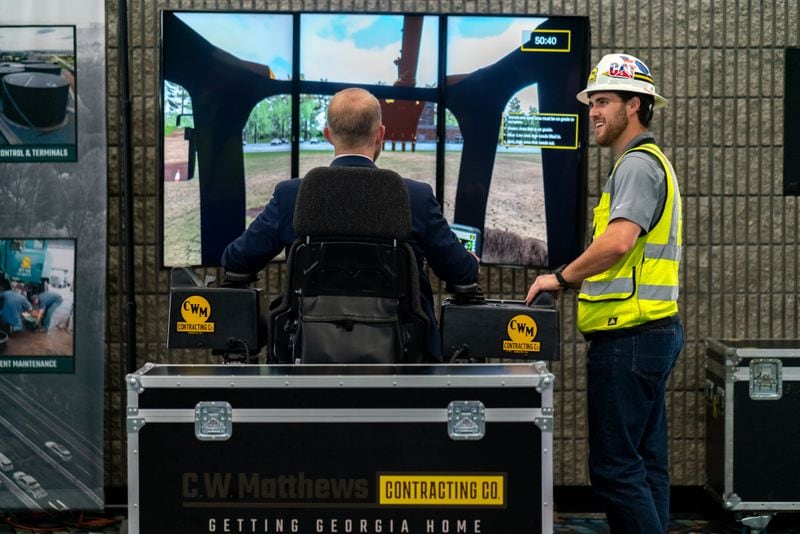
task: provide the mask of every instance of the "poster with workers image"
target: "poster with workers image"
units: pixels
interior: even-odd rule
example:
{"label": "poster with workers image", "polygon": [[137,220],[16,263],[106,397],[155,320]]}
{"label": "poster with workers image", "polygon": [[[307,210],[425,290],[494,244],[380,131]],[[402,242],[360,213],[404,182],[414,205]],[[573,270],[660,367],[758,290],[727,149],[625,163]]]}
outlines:
{"label": "poster with workers image", "polygon": [[0,162],[45,162],[77,160],[77,110],[76,27],[72,25],[0,25]]}
{"label": "poster with workers image", "polygon": [[103,413],[106,344],[107,201],[106,50],[106,4],[100,0],[0,0],[0,60],[6,72],[0,81],[0,345],[0,510],[41,513],[71,510],[100,510],[104,508]]}
{"label": "poster with workers image", "polygon": [[74,366],[75,239],[63,239],[0,238],[0,372],[73,372]]}

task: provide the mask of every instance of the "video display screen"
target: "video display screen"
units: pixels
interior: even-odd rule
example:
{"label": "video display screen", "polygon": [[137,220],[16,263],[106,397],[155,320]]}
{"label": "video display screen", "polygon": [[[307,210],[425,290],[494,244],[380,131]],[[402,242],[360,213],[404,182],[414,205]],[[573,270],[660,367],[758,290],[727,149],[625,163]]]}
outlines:
{"label": "video display screen", "polygon": [[275,184],[331,162],[334,150],[322,135],[329,100],[340,89],[356,86],[370,90],[380,101],[387,136],[377,165],[432,185],[448,220],[466,235],[480,236],[482,263],[531,267],[553,267],[573,259],[583,247],[586,169],[587,111],[575,98],[588,76],[589,21],[584,17],[314,13],[189,12],[164,11],[162,22],[162,262],[164,266],[218,266],[223,249],[244,231],[269,200]]}

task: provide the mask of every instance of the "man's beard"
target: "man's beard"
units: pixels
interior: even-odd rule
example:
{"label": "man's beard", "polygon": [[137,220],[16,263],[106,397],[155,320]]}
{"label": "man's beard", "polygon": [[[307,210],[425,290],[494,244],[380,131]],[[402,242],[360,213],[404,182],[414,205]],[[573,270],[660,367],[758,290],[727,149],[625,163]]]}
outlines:
{"label": "man's beard", "polygon": [[599,146],[607,147],[612,145],[628,126],[628,119],[623,105],[620,109],[618,114],[613,119],[613,123],[606,119],[602,137],[595,136],[596,141]]}

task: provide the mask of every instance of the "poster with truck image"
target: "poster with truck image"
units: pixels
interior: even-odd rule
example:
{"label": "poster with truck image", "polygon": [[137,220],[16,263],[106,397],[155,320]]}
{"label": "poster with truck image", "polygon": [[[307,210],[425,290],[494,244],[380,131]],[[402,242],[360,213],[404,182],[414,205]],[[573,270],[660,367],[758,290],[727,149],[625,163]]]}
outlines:
{"label": "poster with truck image", "polygon": [[75,239],[63,239],[0,238],[0,372],[73,372],[74,366]]}

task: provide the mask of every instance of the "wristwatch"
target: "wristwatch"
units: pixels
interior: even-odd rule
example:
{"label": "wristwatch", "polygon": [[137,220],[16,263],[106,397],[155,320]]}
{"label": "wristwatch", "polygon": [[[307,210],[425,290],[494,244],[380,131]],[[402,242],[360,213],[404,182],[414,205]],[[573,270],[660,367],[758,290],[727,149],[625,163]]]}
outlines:
{"label": "wristwatch", "polygon": [[564,289],[570,289],[571,286],[562,275],[562,272],[566,266],[566,263],[557,268],[553,273],[560,287]]}

